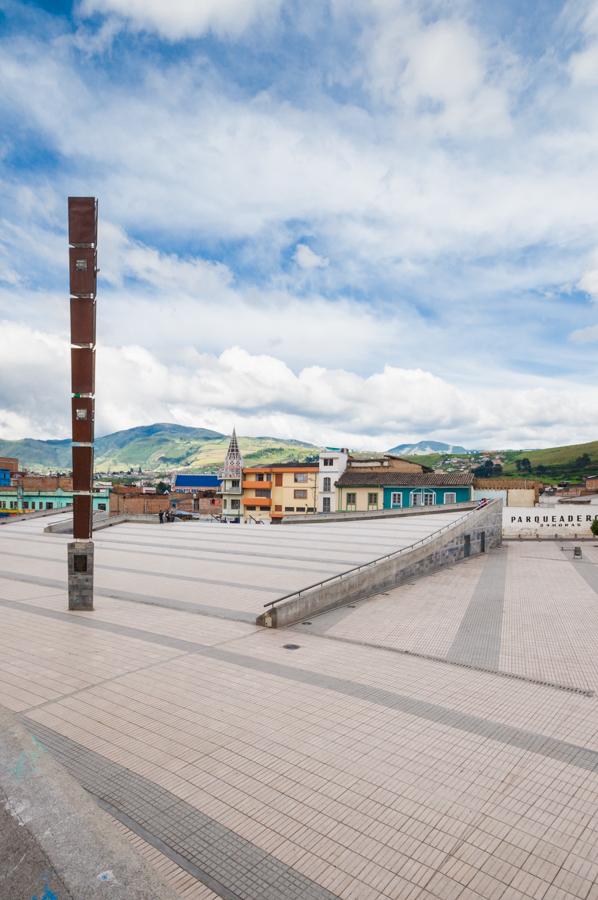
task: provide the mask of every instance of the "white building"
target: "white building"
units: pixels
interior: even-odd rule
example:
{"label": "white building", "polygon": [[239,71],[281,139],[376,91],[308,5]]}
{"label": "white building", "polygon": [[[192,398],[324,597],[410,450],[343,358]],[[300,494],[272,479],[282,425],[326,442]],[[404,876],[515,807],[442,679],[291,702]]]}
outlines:
{"label": "white building", "polygon": [[348,449],[335,449],[331,448],[321,452],[319,459],[318,488],[318,500],[317,511],[320,513],[337,512],[335,483],[339,479],[346,469],[349,457]]}

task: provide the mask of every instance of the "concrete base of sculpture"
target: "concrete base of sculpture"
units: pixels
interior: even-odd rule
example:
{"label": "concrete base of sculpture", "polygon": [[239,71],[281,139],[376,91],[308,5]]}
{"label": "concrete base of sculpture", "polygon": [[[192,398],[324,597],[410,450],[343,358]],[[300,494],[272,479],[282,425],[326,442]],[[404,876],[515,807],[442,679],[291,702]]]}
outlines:
{"label": "concrete base of sculpture", "polygon": [[93,582],[94,560],[94,545],[92,541],[74,541],[68,545],[68,610],[93,610]]}

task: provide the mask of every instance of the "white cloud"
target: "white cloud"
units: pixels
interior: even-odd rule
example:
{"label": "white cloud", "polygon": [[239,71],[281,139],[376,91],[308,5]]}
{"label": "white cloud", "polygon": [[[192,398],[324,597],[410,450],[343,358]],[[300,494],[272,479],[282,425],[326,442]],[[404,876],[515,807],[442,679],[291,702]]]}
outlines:
{"label": "white cloud", "polygon": [[590,260],[590,267],[586,269],[578,283],[579,289],[589,294],[595,301],[598,300],[598,251],[595,251]]}
{"label": "white cloud", "polygon": [[294,259],[300,268],[308,270],[322,268],[326,268],[329,263],[328,259],[315,253],[307,244],[299,243],[295,249]]}
{"label": "white cloud", "polygon": [[501,66],[494,66],[499,53],[484,45],[480,37],[466,21],[457,17],[454,10],[431,21],[425,19],[425,7],[416,5],[376,3],[374,7],[376,15],[364,38],[366,81],[374,97],[410,116],[410,125],[417,133],[426,130],[441,133],[451,133],[460,138],[465,128],[472,135],[502,135],[510,132],[509,100],[507,88],[512,60],[502,51]]}
{"label": "white cloud", "polygon": [[82,0],[79,6],[79,12],[83,17],[98,13],[123,17],[135,30],[156,32],[168,40],[177,40],[201,36],[210,31],[222,37],[236,38],[257,21],[269,20],[276,16],[282,0],[167,0],[93,0]]}
{"label": "white cloud", "polygon": [[[318,445],[341,442],[354,447],[385,449],[401,440],[428,437],[462,442],[470,446],[529,446],[589,439],[598,411],[598,399],[591,385],[555,387],[546,380],[530,379],[515,393],[508,385],[491,389],[476,385],[464,390],[428,371],[386,365],[367,377],[347,369],[310,366],[295,370],[274,355],[253,355],[236,346],[217,354],[199,353],[183,343],[179,356],[163,362],[148,350],[135,344],[98,346],[97,364],[97,422],[98,434],[157,421],[174,421],[228,432],[235,421],[242,434],[269,434],[312,441]],[[68,342],[60,336],[1,322],[6,342],[0,361],[0,426],[4,437],[40,436],[65,437],[69,428]]]}

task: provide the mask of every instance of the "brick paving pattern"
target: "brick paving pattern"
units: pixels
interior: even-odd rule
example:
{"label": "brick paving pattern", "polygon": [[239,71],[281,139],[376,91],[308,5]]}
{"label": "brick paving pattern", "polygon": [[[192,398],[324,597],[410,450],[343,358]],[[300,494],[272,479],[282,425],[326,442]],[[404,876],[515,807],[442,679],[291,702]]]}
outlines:
{"label": "brick paving pattern", "polygon": [[[598,550],[586,543],[581,563],[556,543],[508,543],[504,548],[284,632],[264,630],[229,612],[248,613],[267,596],[229,586],[234,580],[260,585],[261,559],[295,570],[264,568],[265,587],[314,581],[313,569],[363,554],[380,555],[398,534],[361,535],[369,523],[342,523],[322,533],[310,526],[274,529],[222,529],[206,551],[202,533],[180,526],[155,531],[174,546],[146,559],[149,575],[107,571],[94,613],[67,613],[64,589],[43,581],[64,579],[64,538],[44,536],[32,521],[0,529],[0,702],[17,712],[117,819],[124,839],[133,841],[189,900],[211,900],[212,896],[278,900],[288,897],[338,897],[344,900],[452,900],[519,900],[598,900],[598,698],[536,683],[544,680],[589,691],[597,690]],[[109,531],[104,563],[142,572],[145,534],[152,549],[154,526],[120,526]],[[154,597],[153,605],[102,594],[111,590]],[[204,579],[196,584],[167,576],[196,572]],[[237,564],[227,568],[226,539]],[[26,556],[52,557],[47,568]],[[214,561],[223,557],[221,590]],[[494,668],[517,679],[482,670]]]}

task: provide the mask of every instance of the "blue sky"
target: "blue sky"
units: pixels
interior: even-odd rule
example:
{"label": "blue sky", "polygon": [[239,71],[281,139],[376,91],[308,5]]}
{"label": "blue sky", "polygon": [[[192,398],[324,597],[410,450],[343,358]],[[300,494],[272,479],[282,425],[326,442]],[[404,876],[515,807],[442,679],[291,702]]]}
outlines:
{"label": "blue sky", "polygon": [[466,0],[303,0],[93,0],[28,3],[0,0],[0,334],[0,436],[63,437],[68,433],[68,317],[66,257],[66,195],[95,194],[101,205],[97,420],[99,432],[159,421],[298,438],[323,443],[378,448],[426,437],[484,447],[533,447],[596,439],[597,423],[598,253],[598,2],[471,3]]}

